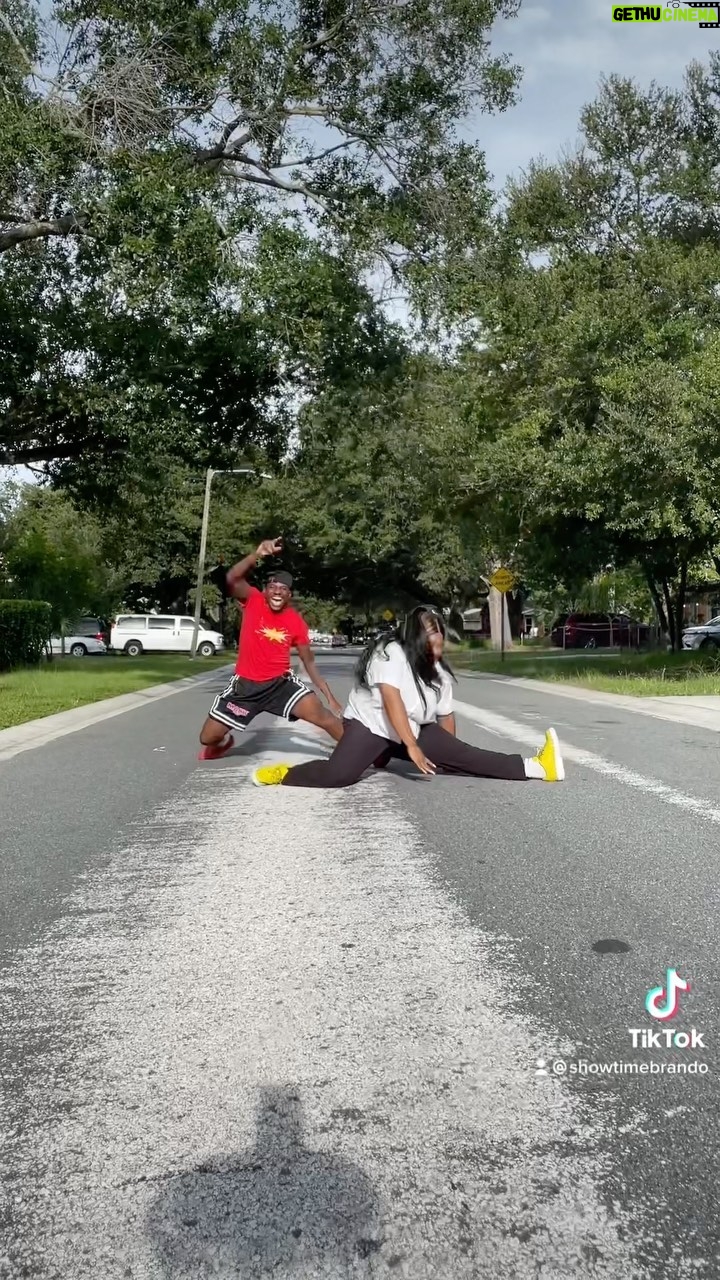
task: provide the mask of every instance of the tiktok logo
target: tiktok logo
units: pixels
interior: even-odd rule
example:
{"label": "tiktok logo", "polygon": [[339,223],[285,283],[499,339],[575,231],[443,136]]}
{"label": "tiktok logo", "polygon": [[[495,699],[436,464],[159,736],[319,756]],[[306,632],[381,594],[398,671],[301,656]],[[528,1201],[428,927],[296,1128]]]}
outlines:
{"label": "tiktok logo", "polygon": [[658,1020],[667,1021],[675,1017],[679,1008],[679,999],[680,993],[690,992],[691,983],[682,979],[675,968],[668,968],[666,972],[666,985],[650,989],[647,994],[645,1004],[646,1010],[650,1016]]}

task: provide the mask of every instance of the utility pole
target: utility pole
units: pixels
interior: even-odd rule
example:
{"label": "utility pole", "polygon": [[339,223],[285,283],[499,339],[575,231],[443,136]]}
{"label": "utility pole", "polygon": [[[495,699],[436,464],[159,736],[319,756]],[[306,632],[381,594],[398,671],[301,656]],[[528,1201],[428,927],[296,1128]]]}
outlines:
{"label": "utility pole", "polygon": [[195,659],[196,655],[202,608],[202,593],[204,578],[212,481],[215,475],[222,474],[229,474],[258,475],[264,479],[272,478],[265,473],[257,472],[255,468],[226,469],[213,469],[209,468],[206,473],[206,480],[197,575],[194,625],[191,652],[191,658]]}

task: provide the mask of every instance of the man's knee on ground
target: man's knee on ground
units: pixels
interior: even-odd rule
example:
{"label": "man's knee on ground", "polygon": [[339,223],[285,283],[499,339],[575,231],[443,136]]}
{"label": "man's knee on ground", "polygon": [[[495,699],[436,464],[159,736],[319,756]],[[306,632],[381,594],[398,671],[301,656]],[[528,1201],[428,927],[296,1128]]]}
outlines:
{"label": "man's knee on ground", "polygon": [[227,727],[212,718],[208,718],[203,726],[200,735],[200,741],[202,745],[212,745],[221,741],[228,732]]}

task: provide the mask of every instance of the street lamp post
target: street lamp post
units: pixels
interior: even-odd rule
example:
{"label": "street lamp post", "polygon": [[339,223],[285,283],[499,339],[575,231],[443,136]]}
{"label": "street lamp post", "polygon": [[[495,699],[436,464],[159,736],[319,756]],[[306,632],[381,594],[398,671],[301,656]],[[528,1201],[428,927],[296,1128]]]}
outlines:
{"label": "street lamp post", "polygon": [[206,473],[206,480],[197,576],[194,625],[191,652],[191,659],[195,658],[196,654],[202,607],[202,592],[204,577],[212,480],[216,474],[244,474],[259,475],[264,479],[272,478],[265,473],[259,473],[253,468],[227,469],[215,469],[209,468]]}

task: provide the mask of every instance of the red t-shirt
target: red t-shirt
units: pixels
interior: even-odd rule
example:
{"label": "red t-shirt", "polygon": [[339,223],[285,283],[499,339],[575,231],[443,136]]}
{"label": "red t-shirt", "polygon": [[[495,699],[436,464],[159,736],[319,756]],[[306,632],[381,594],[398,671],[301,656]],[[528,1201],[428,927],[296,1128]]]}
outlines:
{"label": "red t-shirt", "polygon": [[290,656],[292,647],[310,645],[310,639],[307,625],[299,613],[289,606],[279,611],[272,610],[262,592],[253,587],[246,600],[239,602],[242,618],[238,655],[235,671],[236,675],[262,683],[284,675],[290,671]]}

